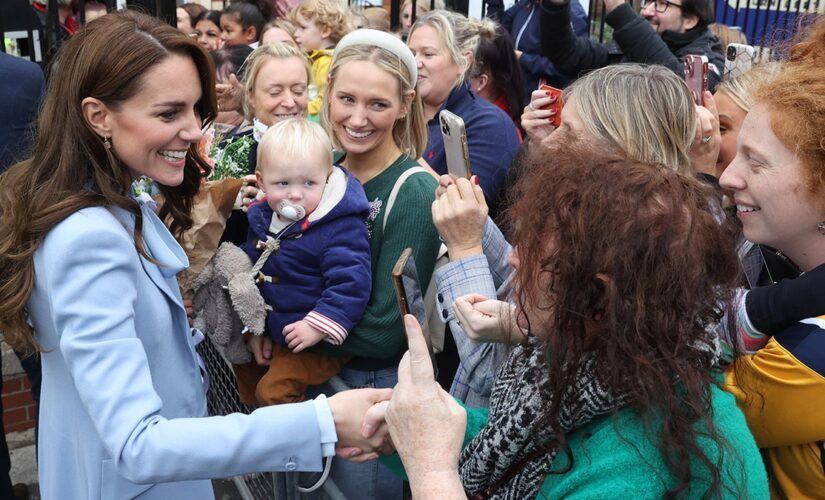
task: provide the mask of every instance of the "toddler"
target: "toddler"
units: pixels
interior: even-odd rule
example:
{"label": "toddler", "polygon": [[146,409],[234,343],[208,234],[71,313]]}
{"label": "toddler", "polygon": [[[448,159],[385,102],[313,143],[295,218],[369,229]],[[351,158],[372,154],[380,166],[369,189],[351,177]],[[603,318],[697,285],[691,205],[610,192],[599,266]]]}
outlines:
{"label": "toddler", "polygon": [[[265,369],[254,363],[234,366],[243,402],[265,405],[302,401],[307,386],[320,384],[337,374],[349,358],[322,356],[307,349],[322,341],[339,346],[364,314],[371,292],[371,260],[366,223],[369,206],[361,184],[347,172],[333,165],[331,142],[321,126],[302,118],[282,121],[269,128],[260,141],[256,173],[258,184],[267,197],[252,206],[248,210],[249,230],[247,241],[241,246],[255,265],[261,258],[265,260],[256,279],[266,304],[273,309],[267,314],[266,333],[274,342],[269,369]],[[263,339],[257,337],[249,340],[260,348]]]}
{"label": "toddler", "polygon": [[303,0],[291,13],[291,20],[296,27],[294,37],[299,46],[307,52],[312,64],[312,79],[315,85],[310,87],[310,100],[308,104],[308,115],[315,116],[320,113],[322,100],[326,87],[327,76],[332,59],[333,50],[338,41],[349,32],[349,18],[346,10],[337,0]]}

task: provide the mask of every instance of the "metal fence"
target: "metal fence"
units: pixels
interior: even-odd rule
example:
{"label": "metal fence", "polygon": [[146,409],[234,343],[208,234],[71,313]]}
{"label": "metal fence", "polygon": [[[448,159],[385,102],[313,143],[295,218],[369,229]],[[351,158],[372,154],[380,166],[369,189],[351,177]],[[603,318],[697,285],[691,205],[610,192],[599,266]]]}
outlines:
{"label": "metal fence", "polygon": [[[825,0],[715,0],[715,22],[739,29],[747,36],[749,44],[770,46],[789,39],[794,32],[798,21],[805,15],[825,13]],[[607,41],[611,39],[612,32],[605,22],[603,12],[603,0],[589,0],[590,36],[601,41]],[[642,0],[629,0],[637,11],[641,10]]]}
{"label": "metal fence", "polygon": [[[261,473],[234,477],[230,479],[238,493],[230,492],[229,496],[246,500],[347,500],[331,479],[327,480],[319,490],[309,495],[304,495],[298,491],[300,473]],[[212,341],[208,334],[196,349],[203,359],[210,378],[210,386],[207,395],[207,407],[209,415],[227,415],[233,413],[250,413],[254,408],[240,402],[234,374],[229,363],[223,356],[220,350]],[[330,381],[337,390],[347,389],[337,378]],[[318,475],[312,475],[314,480]]]}

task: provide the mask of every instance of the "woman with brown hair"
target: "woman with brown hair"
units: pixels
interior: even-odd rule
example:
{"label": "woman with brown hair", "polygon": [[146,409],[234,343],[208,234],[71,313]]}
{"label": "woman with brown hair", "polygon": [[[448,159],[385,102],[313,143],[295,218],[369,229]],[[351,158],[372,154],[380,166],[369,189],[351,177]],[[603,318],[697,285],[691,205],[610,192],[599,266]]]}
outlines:
{"label": "woman with brown hair", "polygon": [[[405,466],[416,498],[523,498],[621,498],[641,494],[645,497],[722,497],[767,498],[767,482],[758,452],[732,396],[720,390],[719,340],[713,332],[737,276],[736,255],[712,208],[710,187],[663,166],[613,158],[569,144],[532,166],[520,182],[515,221],[514,283],[518,325],[528,333],[498,372],[488,412],[468,408],[464,451],[459,450],[465,415],[436,385],[419,348],[420,336],[414,323],[407,323],[411,353],[399,367],[399,381],[386,414],[391,436]],[[545,168],[550,157],[554,168]]]}
{"label": "woman with brown hair", "polygon": [[[14,348],[40,349],[43,372],[39,427],[40,450],[38,467],[43,498],[212,498],[211,478],[274,470],[320,470],[323,456],[359,433],[360,414],[370,401],[354,402],[353,397],[387,397],[381,391],[352,392],[299,404],[260,409],[251,414],[206,418],[206,380],[194,347],[202,333],[190,329],[175,275],[189,264],[174,236],[191,226],[191,202],[201,183],[201,170],[210,171],[197,151],[203,123],[215,118],[214,70],[206,52],[193,40],[155,18],[120,10],[87,25],[60,50],[57,75],[50,81],[41,113],[33,158],[11,167],[0,180],[0,330]],[[153,180],[165,201],[155,214],[152,197],[137,187]],[[171,234],[161,220],[170,220]]]}

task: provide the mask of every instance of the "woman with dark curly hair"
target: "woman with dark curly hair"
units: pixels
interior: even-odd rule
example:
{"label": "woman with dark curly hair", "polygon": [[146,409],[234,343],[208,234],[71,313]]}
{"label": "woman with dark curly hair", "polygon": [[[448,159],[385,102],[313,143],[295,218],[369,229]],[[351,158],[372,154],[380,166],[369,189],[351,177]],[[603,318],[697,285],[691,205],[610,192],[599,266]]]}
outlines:
{"label": "woman with dark curly hair", "polygon": [[[497,374],[489,411],[466,408],[467,427],[463,452],[459,448],[466,413],[433,383],[414,322],[407,324],[411,352],[399,367],[399,382],[386,413],[391,435],[407,470],[415,498],[520,498],[622,498],[641,494],[646,498],[679,497],[768,498],[767,478],[754,442],[732,396],[721,389],[720,342],[712,328],[720,321],[737,277],[737,260],[727,231],[717,223],[710,188],[667,167],[611,158],[567,143],[531,167],[520,183],[514,238],[515,295],[518,308],[511,325],[505,314],[494,319],[506,330],[527,332]],[[554,168],[545,168],[550,157]]]}

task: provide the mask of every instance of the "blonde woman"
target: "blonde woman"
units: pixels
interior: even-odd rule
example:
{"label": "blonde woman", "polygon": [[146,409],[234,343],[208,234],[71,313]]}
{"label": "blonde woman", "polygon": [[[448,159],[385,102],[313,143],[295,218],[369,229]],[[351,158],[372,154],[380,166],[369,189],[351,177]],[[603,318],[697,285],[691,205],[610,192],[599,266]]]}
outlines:
{"label": "blonde woman", "polygon": [[429,139],[422,158],[439,174],[447,174],[446,158],[438,115],[441,110],[447,110],[461,117],[465,123],[471,171],[477,176],[494,219],[498,211],[505,184],[505,174],[520,145],[518,133],[512,120],[504,111],[474,94],[465,78],[467,71],[471,67],[481,31],[494,32],[495,25],[489,21],[473,21],[461,15],[444,11],[432,11],[418,18],[412,28],[407,42],[417,61],[419,76],[416,88],[423,102],[425,117],[428,121]]}
{"label": "blonde woman", "polygon": [[[574,82],[563,94],[563,120],[559,131],[579,133],[583,130],[614,151],[641,161],[666,165],[685,173],[690,173],[694,162],[692,155],[698,127],[701,131],[700,144],[712,146],[714,142],[713,124],[709,122],[697,126],[697,113],[687,86],[673,73],[655,65],[621,64],[601,68]],[[545,108],[553,99],[536,90],[531,104],[526,107],[522,116],[522,125],[533,140],[552,142],[564,139],[565,134],[556,134],[549,120],[553,112]],[[711,136],[707,143],[702,143],[702,138]]]}
{"label": "blonde woman", "polygon": [[[386,388],[397,384],[397,364],[406,348],[404,330],[390,277],[391,268],[405,248],[412,248],[422,286],[426,289],[434,267],[439,241],[429,213],[437,183],[429,173],[415,170],[427,136],[421,101],[414,88],[418,72],[411,51],[391,34],[363,28],[348,35],[336,47],[329,73],[328,93],[325,98],[321,118],[336,148],[344,152],[338,163],[361,182],[370,204],[370,213],[367,222],[370,240],[372,281],[372,292],[364,317],[351,331],[346,341],[334,351],[325,346],[316,348],[319,353],[353,356],[338,376],[350,386]],[[335,461],[331,476],[347,498],[372,499],[401,499],[401,481],[377,463],[359,465]],[[400,181],[397,197],[390,211],[388,204],[390,194]]]}
{"label": "blonde woman", "polygon": [[[224,140],[219,146],[220,152],[215,155],[216,168],[221,168],[224,164],[232,166],[234,177],[247,176],[251,186],[245,187],[242,202],[245,207],[258,195],[258,190],[254,185],[254,175],[257,158],[257,144],[269,126],[286,119],[306,116],[310,78],[309,62],[304,54],[297,47],[283,43],[273,43],[260,46],[248,56],[243,82],[243,107],[246,120],[252,123],[252,127]],[[239,245],[245,241],[248,227],[244,213],[237,209],[230,218],[222,239]]]}
{"label": "blonde woman", "polygon": [[718,85],[714,97],[719,113],[719,118],[721,137],[721,144],[716,166],[716,178],[720,177],[735,156],[737,139],[745,118],[753,105],[753,99],[752,92],[759,83],[776,74],[780,67],[779,63],[767,63],[755,67],[740,76],[725,80]]}

